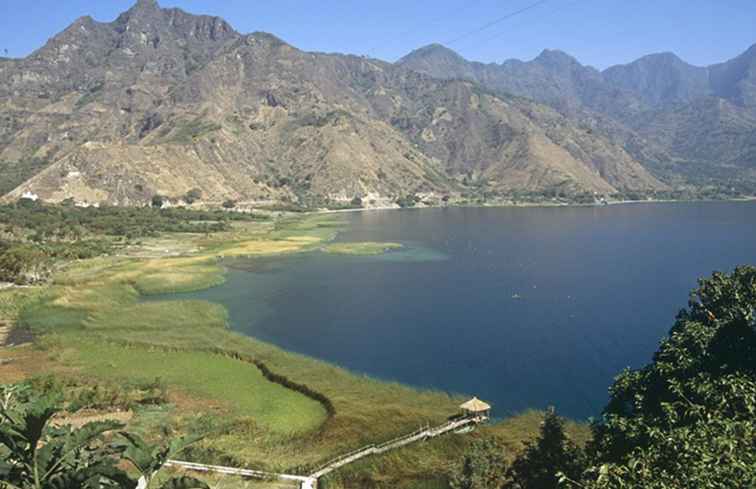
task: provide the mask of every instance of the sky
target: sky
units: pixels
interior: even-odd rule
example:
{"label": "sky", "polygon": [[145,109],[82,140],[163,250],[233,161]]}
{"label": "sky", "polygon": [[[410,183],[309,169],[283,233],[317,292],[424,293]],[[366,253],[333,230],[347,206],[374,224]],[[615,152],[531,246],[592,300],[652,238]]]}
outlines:
{"label": "sky", "polygon": [[[472,61],[499,62],[512,58],[530,60],[546,48],[562,50],[599,69],[628,62],[647,54],[670,51],[692,64],[702,66],[731,59],[756,43],[756,0],[482,0],[310,0],[158,0],[162,7],[178,7],[190,12],[221,16],[240,32],[267,31],[299,48],[310,51],[339,52],[362,55],[393,61],[419,47],[432,43],[443,43]],[[81,16],[90,15],[98,21],[112,21],[136,0],[0,0],[0,55],[23,58]]]}

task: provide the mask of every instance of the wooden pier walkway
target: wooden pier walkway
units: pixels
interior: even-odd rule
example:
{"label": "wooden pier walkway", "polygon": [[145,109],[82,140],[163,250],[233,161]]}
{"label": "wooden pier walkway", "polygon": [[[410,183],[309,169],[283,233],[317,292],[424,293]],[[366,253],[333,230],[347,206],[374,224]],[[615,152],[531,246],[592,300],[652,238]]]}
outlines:
{"label": "wooden pier walkway", "polygon": [[270,473],[261,471],[208,465],[181,461],[169,460],[166,465],[193,471],[216,473],[267,480],[276,479],[298,483],[301,489],[316,489],[319,479],[342,467],[372,455],[382,454],[416,442],[438,437],[447,433],[471,428],[487,420],[487,416],[476,416],[456,419],[439,426],[422,428],[406,435],[401,436],[378,445],[370,445],[337,457],[322,466],[309,476]]}

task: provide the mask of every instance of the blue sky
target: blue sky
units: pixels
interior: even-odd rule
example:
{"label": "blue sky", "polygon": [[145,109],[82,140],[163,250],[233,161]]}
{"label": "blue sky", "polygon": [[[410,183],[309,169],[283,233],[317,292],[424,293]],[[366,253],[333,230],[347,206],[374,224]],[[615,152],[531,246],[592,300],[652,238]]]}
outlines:
{"label": "blue sky", "polygon": [[[532,8],[480,31],[484,25],[535,4],[538,0],[325,0],[313,1],[289,0],[161,0],[161,6],[181,8],[190,12],[217,15],[227,19],[239,32],[268,31],[304,50],[365,54],[392,61],[418,47],[434,42],[445,44],[470,59],[488,62],[499,62],[509,58],[532,59],[545,48],[563,49],[585,63],[600,68],[627,62],[649,53],[671,51],[693,64],[706,65],[732,58],[756,42],[756,0],[543,0]],[[100,21],[110,21],[133,4],[132,0],[0,0],[0,56],[6,48],[10,56],[20,57],[28,54],[80,16],[88,14]]]}

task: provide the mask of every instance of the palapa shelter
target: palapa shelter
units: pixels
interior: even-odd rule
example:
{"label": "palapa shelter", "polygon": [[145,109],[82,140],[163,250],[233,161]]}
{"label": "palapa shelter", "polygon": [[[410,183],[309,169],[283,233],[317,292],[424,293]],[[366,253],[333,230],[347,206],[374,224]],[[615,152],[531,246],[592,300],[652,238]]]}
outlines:
{"label": "palapa shelter", "polygon": [[465,416],[476,417],[489,417],[491,409],[490,405],[480,400],[476,397],[473,397],[472,399],[460,405],[460,409],[461,409]]}

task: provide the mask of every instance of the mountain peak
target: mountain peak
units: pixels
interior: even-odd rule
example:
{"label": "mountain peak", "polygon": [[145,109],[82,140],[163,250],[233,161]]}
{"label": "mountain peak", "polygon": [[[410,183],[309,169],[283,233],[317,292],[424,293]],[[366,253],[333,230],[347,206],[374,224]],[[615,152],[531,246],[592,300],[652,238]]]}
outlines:
{"label": "mountain peak", "polygon": [[652,63],[660,65],[677,66],[691,66],[677,55],[674,52],[666,52],[656,53],[644,56],[634,62],[635,63]]}
{"label": "mountain peak", "polygon": [[544,49],[535,60],[537,61],[544,62],[550,64],[568,65],[575,64],[579,64],[577,60],[573,57],[563,51],[554,49]]}
{"label": "mountain peak", "polygon": [[131,10],[144,10],[148,9],[152,10],[161,8],[156,0],[137,0],[136,4],[132,8]]}
{"label": "mountain peak", "polygon": [[447,47],[437,43],[433,43],[414,50],[402,58],[399,62],[405,61],[413,59],[435,57],[440,57],[463,60],[463,58],[455,51]]}
{"label": "mountain peak", "polygon": [[161,13],[162,11],[160,6],[156,0],[138,0],[130,9],[120,15],[119,19],[126,19],[124,20],[147,18]]}

